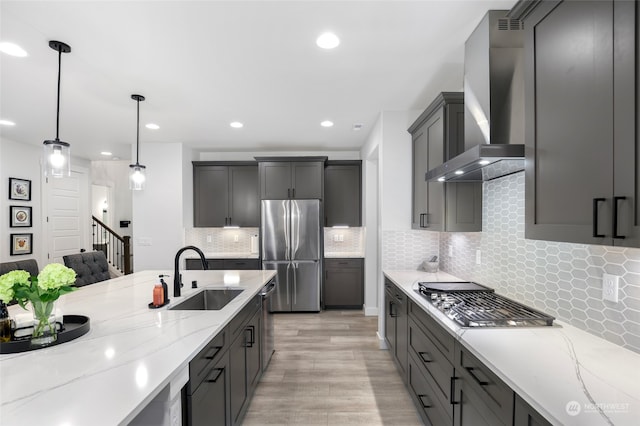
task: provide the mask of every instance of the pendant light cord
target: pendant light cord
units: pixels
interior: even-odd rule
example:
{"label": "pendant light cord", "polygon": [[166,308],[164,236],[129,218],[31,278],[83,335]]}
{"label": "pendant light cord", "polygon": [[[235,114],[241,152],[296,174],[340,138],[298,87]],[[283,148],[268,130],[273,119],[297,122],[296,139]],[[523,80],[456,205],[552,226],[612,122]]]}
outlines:
{"label": "pendant light cord", "polygon": [[136,165],[139,165],[139,117],[139,106],[140,100],[138,97],[137,102],[137,129],[136,148]]}
{"label": "pendant light cord", "polygon": [[57,87],[57,102],[56,125],[56,141],[59,141],[59,126],[60,104],[60,96],[61,74],[61,62],[62,50],[62,46],[59,46],[58,51],[59,55],[59,59]]}

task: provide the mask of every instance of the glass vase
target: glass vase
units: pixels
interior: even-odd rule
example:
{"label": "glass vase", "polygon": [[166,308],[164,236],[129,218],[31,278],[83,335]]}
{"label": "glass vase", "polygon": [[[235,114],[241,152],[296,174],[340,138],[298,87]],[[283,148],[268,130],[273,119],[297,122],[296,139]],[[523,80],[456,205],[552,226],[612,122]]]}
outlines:
{"label": "glass vase", "polygon": [[51,344],[57,340],[57,331],[55,317],[51,315],[55,310],[56,300],[47,302],[39,301],[31,301],[31,306],[34,320],[33,327],[33,333],[31,339],[31,345],[44,346]]}

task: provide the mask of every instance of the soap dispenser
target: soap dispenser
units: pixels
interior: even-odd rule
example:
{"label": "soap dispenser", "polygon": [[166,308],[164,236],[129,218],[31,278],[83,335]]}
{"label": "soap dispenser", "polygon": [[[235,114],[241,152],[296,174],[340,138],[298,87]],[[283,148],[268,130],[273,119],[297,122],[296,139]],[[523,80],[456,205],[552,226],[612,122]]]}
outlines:
{"label": "soap dispenser", "polygon": [[166,282],[164,281],[164,277],[168,277],[170,275],[166,275],[163,274],[159,275],[160,282],[162,286],[164,295],[163,305],[167,305],[170,301],[168,297],[168,286]]}

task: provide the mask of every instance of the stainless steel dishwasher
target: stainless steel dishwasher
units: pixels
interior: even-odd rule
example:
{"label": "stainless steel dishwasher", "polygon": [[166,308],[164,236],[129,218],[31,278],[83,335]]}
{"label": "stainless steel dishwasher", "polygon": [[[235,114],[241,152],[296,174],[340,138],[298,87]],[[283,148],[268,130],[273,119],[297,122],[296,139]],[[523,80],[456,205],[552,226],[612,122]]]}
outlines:
{"label": "stainless steel dishwasher", "polygon": [[273,314],[270,310],[270,299],[277,287],[277,281],[275,277],[261,290],[262,302],[262,316],[261,344],[262,350],[262,371],[264,372],[266,369],[274,352],[274,325]]}

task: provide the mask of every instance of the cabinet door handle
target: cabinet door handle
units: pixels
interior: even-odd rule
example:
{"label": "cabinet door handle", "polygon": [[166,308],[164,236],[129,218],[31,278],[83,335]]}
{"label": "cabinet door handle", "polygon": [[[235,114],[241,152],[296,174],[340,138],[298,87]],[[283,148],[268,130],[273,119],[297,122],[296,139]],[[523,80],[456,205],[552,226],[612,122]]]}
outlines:
{"label": "cabinet door handle", "polygon": [[212,373],[217,372],[216,376],[213,378],[208,378],[206,381],[210,383],[216,383],[217,381],[223,373],[224,372],[224,368],[215,368],[211,370]]}
{"label": "cabinet door handle", "polygon": [[287,198],[291,198],[291,190],[292,189],[288,188],[287,193]]}
{"label": "cabinet door handle", "polygon": [[208,360],[211,360],[215,358],[222,348],[222,346],[217,346],[212,348],[215,349],[211,355],[206,355],[204,358]]}
{"label": "cabinet door handle", "polygon": [[348,265],[348,262],[338,262],[339,265]]}
{"label": "cabinet door handle", "polygon": [[621,197],[614,197],[613,200],[613,230],[612,234],[614,239],[625,239],[625,235],[619,235],[618,232],[618,202],[621,201],[626,200],[626,199],[625,195]]}
{"label": "cabinet door handle", "polygon": [[426,363],[429,363],[433,362],[429,353],[427,352],[418,352],[418,354],[422,360],[422,361]]}
{"label": "cabinet door handle", "polygon": [[393,309],[394,304],[391,300],[389,303],[389,313],[390,317],[394,318],[397,317],[397,314],[394,314]]}
{"label": "cabinet door handle", "polygon": [[293,188],[292,191],[292,198],[295,198],[295,188]]}
{"label": "cabinet door handle", "polygon": [[469,373],[474,380],[481,386],[486,386],[490,384],[488,383],[490,382],[481,380],[474,374],[475,368],[473,367],[465,367],[465,368]]}
{"label": "cabinet door handle", "polygon": [[[423,408],[431,408],[433,405],[427,395],[417,395],[421,403]],[[427,403],[424,402],[426,401],[422,398],[425,398],[427,401]]]}
{"label": "cabinet door handle", "polygon": [[452,376],[450,379],[450,404],[455,405],[460,403],[454,400],[455,390],[455,382],[458,378],[459,377]]}
{"label": "cabinet door handle", "polygon": [[602,234],[598,234],[598,203],[600,202],[604,202],[606,198],[594,198],[593,201],[593,225],[592,236],[595,238],[603,238],[606,236]]}
{"label": "cabinet door handle", "polygon": [[245,328],[245,332],[249,330],[250,336],[249,340],[250,341],[246,342],[245,347],[252,348],[255,343],[255,327],[252,325]]}

